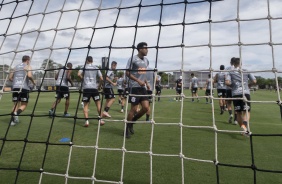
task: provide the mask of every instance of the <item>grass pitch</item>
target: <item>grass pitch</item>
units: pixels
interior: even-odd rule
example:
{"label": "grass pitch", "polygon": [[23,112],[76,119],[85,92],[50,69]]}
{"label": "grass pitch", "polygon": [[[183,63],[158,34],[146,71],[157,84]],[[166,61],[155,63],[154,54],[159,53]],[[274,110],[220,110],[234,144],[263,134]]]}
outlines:
{"label": "grass pitch", "polygon": [[[155,123],[164,123],[164,125],[156,124],[153,128],[152,151],[153,155],[144,152],[150,152],[152,127],[151,123],[135,124],[135,134],[129,139],[125,139],[125,149],[130,152],[125,153],[123,182],[131,184],[145,184],[150,183],[150,158],[152,158],[152,183],[161,184],[167,183],[174,184],[182,183],[182,161],[179,155],[181,151],[186,158],[193,158],[194,160],[184,159],[183,163],[185,183],[217,183],[216,167],[213,162],[217,157],[220,164],[230,164],[236,166],[252,166],[252,159],[250,139],[243,136],[239,133],[215,133],[214,129],[206,128],[181,128],[177,123],[181,122],[181,102],[174,101],[172,96],[155,103],[154,116]],[[59,141],[63,138],[71,138],[74,145],[89,146],[96,146],[98,125],[96,120],[91,120],[88,128],[83,127],[84,123],[82,109],[80,105],[79,95],[72,93],[69,112],[72,116],[76,114],[76,109],[78,119],[62,117],[64,108],[64,99],[58,106],[56,112],[57,117],[53,119],[48,117],[48,112],[54,100],[54,92],[45,92],[40,94],[38,101],[35,106],[34,117],[29,116],[33,110],[38,93],[32,93],[28,108],[20,117],[20,122],[17,126],[9,127],[10,116],[0,116],[0,137],[15,141],[0,141],[0,147],[4,144],[0,160],[0,183],[38,183],[40,178],[40,167],[44,172],[61,174],[63,176],[43,174],[42,183],[65,183],[65,176],[71,147]],[[89,178],[93,175],[94,161],[97,156],[95,175],[97,180],[121,181],[122,157],[123,136],[125,114],[120,112],[120,106],[115,102],[109,112],[113,118],[107,120],[105,125],[101,128],[98,143],[98,148],[116,148],[115,151],[100,149],[96,152],[93,147],[72,147],[68,175],[74,177],[84,177]],[[282,134],[282,123],[280,119],[280,108],[274,103],[277,99],[277,93],[259,90],[250,96],[253,101],[273,101],[273,103],[252,103],[252,109],[250,125],[252,134]],[[228,113],[219,114],[218,100],[214,100],[214,121],[213,117],[212,104],[206,104],[205,99],[201,98],[199,103],[193,102],[188,98],[183,101],[183,113],[182,124],[193,126],[213,126],[213,120],[218,130],[240,130],[239,126],[228,124]],[[261,136],[253,136],[254,161],[256,168],[264,170],[282,171],[281,143],[282,137],[278,136],[265,137]],[[219,165],[218,169],[219,183],[254,183],[254,171],[249,168],[231,167]],[[256,171],[256,183],[282,183],[282,173],[276,173]],[[5,94],[1,100],[0,115],[9,114],[11,110],[11,94]],[[89,179],[80,180],[69,178],[67,183],[76,184],[93,183]],[[89,115],[93,118],[97,117],[95,105],[91,102]],[[175,90],[163,90],[163,95],[175,94]],[[183,91],[187,97],[191,96],[190,90]],[[204,91],[200,90],[198,95],[204,95]],[[145,121],[145,116],[140,119]]]}

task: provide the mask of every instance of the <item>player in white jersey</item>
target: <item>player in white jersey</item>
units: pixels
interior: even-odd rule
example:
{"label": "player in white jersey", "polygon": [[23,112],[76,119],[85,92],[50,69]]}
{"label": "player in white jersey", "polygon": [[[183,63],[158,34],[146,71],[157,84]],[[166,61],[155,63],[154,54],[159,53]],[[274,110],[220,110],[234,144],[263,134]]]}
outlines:
{"label": "player in white jersey", "polygon": [[26,109],[29,99],[29,94],[30,90],[29,83],[30,80],[36,89],[36,85],[33,78],[32,73],[32,68],[30,65],[30,57],[26,55],[22,57],[22,63],[18,65],[12,70],[11,71],[9,75],[9,79],[12,83],[12,92],[13,90],[12,99],[13,103],[12,116],[10,125],[13,126],[20,122],[19,121],[18,115],[19,115]]}
{"label": "player in white jersey", "polygon": [[[211,78],[211,74],[208,74],[208,80],[207,78],[205,86],[206,88],[205,95],[208,96],[212,95],[211,94],[211,90],[212,92],[211,86],[213,82],[213,79]],[[208,98],[206,98],[206,104],[208,104],[209,102],[208,103]],[[211,99],[210,98],[210,104],[211,102],[212,103]]]}
{"label": "player in white jersey", "polygon": [[[197,98],[197,102],[199,102],[198,93],[197,94],[199,84],[198,79],[194,74],[195,73],[191,73],[191,89],[192,97],[196,97]],[[194,102],[194,98],[192,98],[192,102]]]}
{"label": "player in white jersey", "polygon": [[156,96],[158,96],[158,101],[160,101],[161,89],[161,79],[160,72],[156,77],[156,82],[155,86],[156,92]]}
{"label": "player in white jersey", "polygon": [[[101,110],[100,97],[97,87],[97,76],[102,82],[103,78],[100,69],[93,64],[93,60],[92,56],[87,56],[86,61],[85,67],[79,70],[78,73],[78,77],[82,80],[82,84],[83,96],[82,100],[84,104],[84,108],[83,110],[84,112],[85,122],[84,126],[87,127],[89,126],[89,122],[88,109],[91,98],[93,99],[96,105],[98,114],[101,118],[101,113],[100,115]],[[104,121],[100,120],[100,125],[104,125]]]}
{"label": "player in white jersey", "polygon": [[225,109],[225,100],[221,98],[226,98],[226,91],[225,78],[226,74],[223,70],[225,69],[225,66],[223,65],[221,65],[220,68],[221,71],[215,75],[214,82],[215,83],[217,84],[217,93],[219,98],[220,98],[219,102],[220,110],[221,111],[220,114],[223,114]]}
{"label": "player in white jersey", "polygon": [[124,111],[124,102],[125,104],[124,97],[125,81],[125,80],[122,72],[121,74],[120,72],[119,77],[117,81],[117,91],[119,95],[119,100],[121,107],[121,111],[119,112],[123,113]]}
{"label": "player in white jersey", "polygon": [[[149,110],[150,110],[148,96],[141,96],[143,95],[147,95],[147,92],[145,86],[147,82],[146,79],[146,71],[148,67],[149,63],[148,59],[145,57],[148,53],[147,44],[148,43],[142,42],[137,45],[138,54],[129,59],[126,68],[127,69],[126,74],[128,76],[129,80],[130,94],[132,94],[132,96],[129,96],[129,101],[131,104],[131,108],[128,114],[127,121],[136,121],[140,118]],[[134,135],[133,124],[134,123],[128,123],[126,129],[126,137],[128,138],[130,137],[129,132]],[[134,113],[138,111],[137,110],[139,104],[141,104],[142,108],[138,112],[137,114]],[[134,96],[135,95],[133,94],[137,95],[139,96]]]}
{"label": "player in white jersey", "polygon": [[51,118],[54,114],[54,110],[59,103],[60,103],[62,98],[64,98],[66,99],[65,104],[64,116],[67,117],[71,115],[68,112],[69,105],[70,99],[70,95],[69,91],[68,82],[73,86],[73,83],[71,78],[72,68],[72,63],[67,63],[67,65],[66,69],[60,69],[55,76],[56,84],[56,99],[51,108],[49,111],[49,115]]}
{"label": "player in white jersey", "polygon": [[[242,130],[246,133],[248,133],[248,130],[247,130],[250,117],[251,105],[249,101],[251,100],[249,86],[254,84],[256,83],[256,79],[252,74],[247,72],[247,70],[242,69],[241,71],[240,66],[240,59],[235,57],[234,62],[234,71],[229,71],[226,76],[226,80],[225,81],[226,85],[230,86],[232,90],[232,97],[235,98],[244,98],[248,101],[246,103],[245,101],[240,99],[240,100],[237,99],[233,100],[234,108],[234,109],[237,113],[237,119],[240,126]],[[243,78],[241,75],[242,71],[243,73]]]}
{"label": "player in white jersey", "polygon": [[111,65],[111,69],[106,72],[105,82],[104,87],[104,93],[106,101],[105,103],[103,115],[105,117],[111,117],[111,115],[107,112],[109,111],[111,106],[114,102],[115,101],[115,97],[113,89],[113,86],[116,86],[117,84],[118,83],[114,82],[115,78],[115,74],[114,72],[116,69],[117,63],[116,61],[112,61]]}
{"label": "player in white jersey", "polygon": [[[233,119],[232,104],[232,100],[226,100],[225,103],[226,101],[227,109],[229,114],[229,118],[228,122],[231,123],[232,123]],[[225,70],[229,71],[234,69],[234,62],[236,58],[234,57],[232,57],[230,61],[230,66],[226,67]],[[226,86],[226,98],[232,98],[232,91],[230,86]],[[233,124],[236,125],[238,123],[237,120],[237,114],[235,110],[234,112],[234,120]]]}

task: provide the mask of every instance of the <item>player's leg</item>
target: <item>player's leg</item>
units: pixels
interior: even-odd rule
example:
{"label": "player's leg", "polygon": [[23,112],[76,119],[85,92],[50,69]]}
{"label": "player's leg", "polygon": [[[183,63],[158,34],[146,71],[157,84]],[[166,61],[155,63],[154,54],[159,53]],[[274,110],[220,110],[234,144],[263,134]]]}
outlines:
{"label": "player's leg", "polygon": [[107,112],[109,111],[111,106],[114,102],[115,100],[115,96],[112,88],[105,88],[105,100],[106,98],[105,106],[103,114],[104,117],[111,117],[111,115]]}
{"label": "player's leg", "polygon": [[88,117],[89,119],[88,114],[89,104],[91,95],[90,91],[88,89],[84,89],[83,92],[82,103],[83,101],[83,108],[84,106],[83,110],[85,121],[85,122],[84,126],[87,127],[89,126],[89,122]]}
{"label": "player's leg", "polygon": [[56,100],[54,101],[50,110],[49,111],[49,115],[51,118],[54,114],[54,110],[61,101],[61,98],[63,98],[63,92],[62,94],[61,90],[59,86],[56,86],[56,92],[55,96]]}
{"label": "player's leg", "polygon": [[70,102],[70,97],[69,88],[68,87],[64,87],[64,94],[63,95],[65,99],[66,99],[65,104],[64,116],[66,117],[70,116],[70,113],[69,115],[68,110]]}

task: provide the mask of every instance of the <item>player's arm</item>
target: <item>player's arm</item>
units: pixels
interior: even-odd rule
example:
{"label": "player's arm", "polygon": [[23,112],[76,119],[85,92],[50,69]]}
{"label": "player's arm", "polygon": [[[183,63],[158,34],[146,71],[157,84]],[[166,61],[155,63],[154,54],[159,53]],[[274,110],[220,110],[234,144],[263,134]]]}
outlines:
{"label": "player's arm", "polygon": [[32,71],[32,69],[30,65],[28,65],[26,69],[27,73],[27,76],[30,81],[31,81],[34,86],[36,86],[35,82],[33,78]]}
{"label": "player's arm", "polygon": [[82,81],[83,77],[83,71],[81,70],[79,70],[77,76],[78,74],[78,76]]}
{"label": "player's arm", "polygon": [[71,86],[74,86],[73,82],[71,78],[71,76],[72,70],[67,70],[67,80],[70,82]]}
{"label": "player's arm", "polygon": [[116,86],[117,83],[113,82],[107,75],[106,77],[106,81],[107,81],[113,85]]}
{"label": "player's arm", "polygon": [[231,86],[231,80],[230,75],[227,74],[225,77],[225,83],[227,86]]}
{"label": "player's arm", "polygon": [[137,83],[141,86],[145,86],[145,82],[141,81],[135,77],[135,76],[131,74],[129,70],[128,71],[127,69],[126,74],[128,78],[137,82],[139,82]]}
{"label": "player's arm", "polygon": [[218,78],[217,80],[218,76],[217,78],[218,74],[216,74],[213,80],[213,84],[217,82]]}
{"label": "player's arm", "polygon": [[14,71],[15,70],[11,69],[9,75],[9,79],[12,83],[13,82],[14,76]]}

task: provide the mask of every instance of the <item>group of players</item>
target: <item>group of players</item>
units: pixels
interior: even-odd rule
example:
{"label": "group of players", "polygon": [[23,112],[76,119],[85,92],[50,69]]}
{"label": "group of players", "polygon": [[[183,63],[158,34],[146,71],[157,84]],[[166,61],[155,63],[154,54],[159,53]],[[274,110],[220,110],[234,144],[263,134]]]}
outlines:
{"label": "group of players", "polygon": [[[101,118],[112,117],[109,113],[110,108],[115,100],[115,94],[113,90],[113,86],[117,86],[121,105],[121,112],[124,112],[124,99],[128,96],[129,103],[131,103],[131,108],[127,116],[126,137],[129,138],[133,133],[134,135],[133,123],[145,114],[146,114],[146,120],[149,120],[150,112],[150,107],[149,103],[150,99],[150,95],[153,91],[153,87],[156,86],[156,95],[160,95],[161,91],[160,82],[161,78],[158,74],[155,78],[155,70],[149,68],[149,61],[145,56],[148,54],[147,43],[142,42],[137,45],[138,54],[129,59],[126,68],[125,77],[121,76],[116,80],[114,71],[116,70],[117,62],[113,61],[111,64],[111,69],[106,71],[106,75],[104,78],[99,68],[93,64],[93,59],[91,56],[87,56],[84,67],[78,71],[78,76],[82,81],[82,97],[83,109],[85,120],[85,127],[89,127],[89,118],[88,113],[90,100],[93,99],[97,108],[98,115],[100,116],[99,121],[101,126],[105,123]],[[9,74],[9,79],[12,83],[13,99],[14,105],[12,111],[12,116],[10,125],[15,126],[19,121],[18,116],[26,109],[29,98],[30,87],[29,80],[36,89],[36,85],[32,75],[29,56],[23,56],[22,63],[16,66]],[[71,78],[72,67],[72,63],[67,63],[66,67],[59,70],[55,76],[56,84],[56,99],[49,111],[49,116],[53,117],[55,112],[56,106],[60,103],[62,98],[66,98],[64,116],[71,116],[68,112],[70,97],[68,82],[73,86],[73,82]],[[98,89],[99,85],[97,82],[97,77],[100,81],[104,81],[103,90],[106,100],[103,113],[101,110],[100,95]],[[160,101],[160,96],[157,100]]]}
{"label": "group of players", "polygon": [[[100,126],[105,123],[101,118],[112,117],[109,113],[110,108],[115,100],[115,94],[113,90],[113,86],[117,86],[121,105],[121,112],[123,112],[125,98],[128,97],[128,102],[132,104],[127,116],[127,121],[125,135],[128,139],[134,132],[133,126],[135,122],[145,114],[148,122],[150,114],[150,98],[153,91],[153,87],[156,86],[156,95],[160,95],[161,91],[160,82],[161,78],[158,74],[155,78],[155,70],[149,68],[149,61],[146,57],[148,52],[147,43],[143,41],[137,45],[138,54],[130,58],[126,66],[125,76],[121,75],[116,79],[114,72],[118,63],[114,60],[111,64],[111,69],[106,72],[105,78],[98,67],[93,64],[93,57],[87,56],[85,66],[78,71],[78,76],[82,81],[82,97],[83,109],[85,120],[85,127],[89,127],[89,118],[88,114],[91,97],[94,101],[98,111]],[[249,79],[253,84],[257,82],[253,75],[240,68],[240,58],[231,58],[231,67],[224,68],[224,64],[220,66],[220,72],[212,79],[210,75],[206,83],[206,95],[209,96],[211,92],[211,83],[217,83],[218,98],[223,98],[219,102],[222,115],[226,105],[230,116],[229,121],[231,124],[233,116],[231,104],[233,100],[235,114],[234,125],[238,122],[243,131],[247,132],[247,123],[250,117],[250,100]],[[11,125],[16,125],[19,121],[18,117],[25,109],[28,103],[30,86],[29,81],[36,87],[31,71],[30,60],[30,56],[23,56],[22,63],[16,66],[10,73],[9,80],[13,82],[13,100],[14,104],[12,112]],[[69,94],[68,81],[73,87],[73,82],[71,78],[72,67],[72,63],[67,63],[66,68],[60,69],[55,77],[56,81],[56,99],[48,113],[52,118],[56,107],[62,98],[66,98],[64,116],[71,116],[68,112],[69,102]],[[103,113],[101,110],[100,95],[98,89],[97,77],[100,81],[104,81],[104,94],[106,100]],[[196,97],[199,102],[197,91],[198,85],[198,80],[192,72],[191,77],[191,81],[192,103]],[[182,75],[176,82],[176,93],[180,95],[182,87]],[[232,98],[232,100],[223,100],[227,98]],[[175,100],[181,100],[180,96]],[[161,99],[158,96],[158,101]]]}
{"label": "group of players", "polygon": [[[224,114],[224,111],[228,111],[229,115],[228,122],[235,125],[239,124],[241,128],[244,132],[248,132],[248,123],[250,119],[250,115],[251,105],[249,101],[251,100],[250,95],[250,91],[249,86],[250,86],[256,83],[256,78],[250,73],[243,69],[240,69],[240,58],[233,57],[230,62],[230,66],[226,67],[223,65],[220,66],[220,72],[217,73],[213,79],[209,73],[205,86],[206,89],[205,94],[206,96],[210,96],[212,91],[212,83],[217,89],[217,94],[219,98],[220,114]],[[191,72],[190,87],[192,95],[192,102],[194,102],[194,98],[197,98],[198,103],[199,101],[197,91],[199,86],[199,82],[197,77]],[[176,85],[175,87],[177,96],[175,101],[181,101],[182,85],[182,75],[176,81]],[[206,98],[206,104],[212,103],[210,97],[210,103],[208,98]],[[232,105],[232,101],[234,108],[234,115],[233,117]]]}

